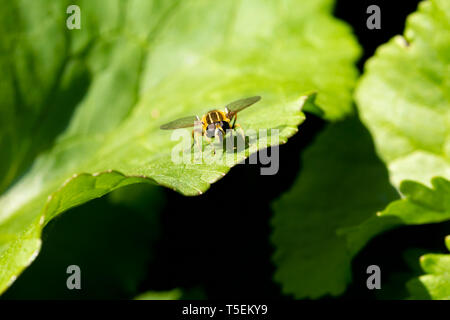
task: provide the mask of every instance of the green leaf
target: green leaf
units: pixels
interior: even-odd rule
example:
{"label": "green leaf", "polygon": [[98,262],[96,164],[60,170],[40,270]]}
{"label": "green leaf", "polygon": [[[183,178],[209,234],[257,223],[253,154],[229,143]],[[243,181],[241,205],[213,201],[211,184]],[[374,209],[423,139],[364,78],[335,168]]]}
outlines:
{"label": "green leaf", "polygon": [[388,217],[393,216],[398,217],[401,223],[410,225],[432,223],[441,222],[450,219],[450,181],[436,176],[431,182],[432,188],[429,188],[419,183],[412,181],[403,181],[399,189],[406,198],[392,202],[386,209],[378,214],[382,217]]}
{"label": "green leaf", "polygon": [[[428,252],[428,249],[418,248],[413,245],[401,252],[402,262],[397,261],[389,265],[392,261],[390,259],[386,268],[380,265],[382,272],[382,290],[376,290],[374,293],[377,299],[384,300],[406,300],[410,295],[405,284],[412,279],[419,276],[423,272],[420,267],[419,260],[420,256]],[[395,268],[391,266],[395,264]]]}
{"label": "green leaf", "polygon": [[174,290],[166,291],[149,291],[141,294],[134,298],[134,300],[178,300],[182,297],[182,293],[180,289],[172,289]]}
{"label": "green leaf", "polygon": [[[46,299],[129,299],[135,296],[144,279],[149,279],[150,283],[157,276],[149,274],[149,265],[155,261],[155,247],[160,235],[160,213],[165,201],[163,189],[149,184],[135,184],[114,191],[107,197],[96,199],[78,207],[69,210],[63,215],[51,221],[43,231],[43,244],[41,252],[33,263],[2,296],[2,299],[13,300]],[[66,284],[69,275],[66,271],[69,265],[78,265],[81,271],[81,290],[68,290]],[[134,200],[129,206],[128,200]]]}
{"label": "green leaf", "polygon": [[[359,54],[359,49],[347,26],[331,17],[332,1],[219,1],[122,1],[118,0],[78,1],[81,11],[81,30],[66,29],[66,8],[72,2],[44,0],[29,2],[15,0],[3,3],[0,18],[2,29],[0,48],[10,54],[0,55],[0,65],[6,69],[0,88],[0,148],[8,155],[0,161],[1,190],[10,187],[0,199],[0,292],[12,283],[21,271],[31,263],[39,251],[41,230],[53,217],[70,208],[129,184],[145,182],[155,183],[172,188],[186,195],[200,195],[250,153],[248,149],[240,151],[229,164],[174,164],[171,160],[171,150],[178,142],[170,140],[171,133],[158,129],[161,124],[183,116],[200,115],[213,106],[220,107],[233,100],[257,94],[262,96],[262,101],[239,114],[239,121],[244,129],[279,129],[268,141],[260,140],[259,148],[284,142],[297,131],[297,126],[305,119],[301,109],[304,103],[308,110],[321,110],[327,119],[339,118],[350,112],[351,89],[356,76],[356,70],[353,64]],[[312,103],[315,96],[304,93],[318,91],[317,106]]]}
{"label": "green leaf", "polygon": [[400,186],[400,191],[404,198],[392,202],[383,210],[376,213],[361,224],[339,230],[339,234],[345,236],[347,240],[347,245],[352,252],[356,253],[374,236],[389,229],[402,225],[413,225],[442,222],[450,219],[450,182],[442,178],[435,178],[431,180],[432,189],[417,182],[405,180]]}
{"label": "green leaf", "polygon": [[373,136],[377,152],[388,168],[391,182],[406,198],[394,202],[381,212],[359,225],[341,231],[347,238],[349,248],[356,253],[373,236],[393,227],[404,224],[420,224],[444,221],[450,218],[448,210],[448,179],[450,175],[449,137],[450,123],[446,120],[449,116],[450,104],[450,21],[449,17],[450,5],[448,1],[433,0],[421,2],[417,12],[408,17],[404,37],[398,36],[379,48],[375,56],[366,63],[365,72],[358,86],[355,94],[358,107],[362,120]]}
{"label": "green leaf", "polygon": [[[420,257],[420,264],[423,270],[427,274],[411,280],[407,284],[408,290],[410,293],[412,299],[422,299],[445,300],[450,300],[450,254],[427,254]],[[447,249],[450,251],[450,236],[447,236],[445,240]]]}
{"label": "green leaf", "polygon": [[403,180],[412,180],[428,185],[433,177],[438,176],[450,178],[450,124],[448,120],[450,113],[450,2],[445,0],[421,1],[418,11],[408,17],[404,37],[397,36],[378,49],[375,56],[366,63],[365,72],[357,88],[355,95],[358,107],[362,120],[374,138],[377,152],[387,165],[392,183],[398,187]]}
{"label": "green leaf", "polygon": [[[383,210],[358,225],[338,230],[338,234],[346,239],[348,250],[355,255],[372,237],[385,231],[401,225],[416,225],[442,222],[450,219],[450,181],[436,176],[431,182],[432,188],[425,186],[420,183],[406,180],[401,183],[400,188],[403,198],[392,202]],[[418,279],[407,282],[417,299],[423,299],[430,296]],[[442,287],[439,291],[443,292],[450,289],[450,282],[447,282],[447,288]],[[440,280],[439,285],[444,286],[445,282]],[[425,280],[431,283],[435,280]],[[423,279],[429,279],[426,275]]]}
{"label": "green leaf", "polygon": [[377,157],[369,134],[357,118],[351,118],[344,121],[329,125],[306,150],[302,156],[302,169],[292,188],[273,204],[275,214],[273,220],[274,231],[272,239],[276,248],[274,260],[277,267],[275,279],[281,283],[284,294],[292,294],[296,298],[317,298],[328,294],[337,295],[342,294],[351,279],[351,260],[355,253],[347,245],[346,238],[337,234],[340,229],[360,224],[397,197],[395,189],[390,185],[386,169]]}

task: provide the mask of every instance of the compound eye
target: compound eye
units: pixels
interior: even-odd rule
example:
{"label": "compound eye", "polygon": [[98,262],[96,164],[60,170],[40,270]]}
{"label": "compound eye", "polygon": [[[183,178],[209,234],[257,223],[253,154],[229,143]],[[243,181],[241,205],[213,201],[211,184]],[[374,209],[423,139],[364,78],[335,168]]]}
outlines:
{"label": "compound eye", "polygon": [[214,137],[215,130],[216,128],[215,129],[215,125],[214,123],[207,125],[206,133],[207,137],[212,138],[210,137]]}

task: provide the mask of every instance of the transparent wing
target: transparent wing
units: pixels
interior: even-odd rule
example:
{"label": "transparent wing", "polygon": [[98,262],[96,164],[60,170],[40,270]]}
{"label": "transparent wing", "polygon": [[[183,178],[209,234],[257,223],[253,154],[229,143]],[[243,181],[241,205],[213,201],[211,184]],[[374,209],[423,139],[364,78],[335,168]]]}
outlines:
{"label": "transparent wing", "polygon": [[259,101],[262,98],[259,96],[254,96],[248,98],[242,99],[232,102],[226,106],[227,110],[232,114],[236,113],[242,110]]}
{"label": "transparent wing", "polygon": [[187,117],[181,118],[170,122],[160,126],[160,129],[167,130],[182,128],[193,127],[195,123],[196,120],[197,122],[197,117],[195,116],[189,116]]}

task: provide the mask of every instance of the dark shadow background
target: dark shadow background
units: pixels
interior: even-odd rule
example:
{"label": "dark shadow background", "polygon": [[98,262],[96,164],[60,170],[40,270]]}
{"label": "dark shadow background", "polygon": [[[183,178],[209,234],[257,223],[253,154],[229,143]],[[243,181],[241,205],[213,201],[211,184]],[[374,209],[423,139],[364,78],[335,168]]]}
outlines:
{"label": "dark shadow background", "polygon": [[[271,202],[291,187],[302,166],[301,153],[325,125],[324,121],[312,115],[308,115],[299,132],[285,145],[280,146],[280,170],[275,176],[261,176],[259,165],[238,165],[204,195],[197,197],[185,197],[167,189],[138,191],[142,199],[158,199],[164,203],[161,214],[154,217],[155,208],[144,200],[137,206],[113,203],[106,197],[73,209],[51,222],[44,232],[43,250],[36,260],[4,295],[4,299],[38,298],[45,299],[127,299],[148,290],[161,291],[182,288],[185,298],[195,299],[210,298],[260,298],[291,299],[282,294],[279,286],[272,280],[275,268],[271,260],[274,249],[270,243],[272,213]],[[421,253],[429,251],[445,252],[444,239],[450,229],[450,223],[400,228],[375,237],[353,261],[353,282],[341,299],[401,298],[405,296],[404,281],[421,272],[418,266],[408,266],[404,260],[416,261]],[[416,10],[419,1],[366,1],[343,0],[336,2],[335,15],[351,25],[364,52],[358,66],[361,73],[366,59],[373,55],[377,47],[403,31],[406,16]],[[86,287],[78,292],[67,290],[65,286],[67,265],[81,263]],[[380,265],[382,272],[382,283],[390,282],[385,289],[378,292],[366,290],[366,267],[372,264]],[[381,30],[370,30],[366,28],[367,6],[377,4],[381,9]]]}

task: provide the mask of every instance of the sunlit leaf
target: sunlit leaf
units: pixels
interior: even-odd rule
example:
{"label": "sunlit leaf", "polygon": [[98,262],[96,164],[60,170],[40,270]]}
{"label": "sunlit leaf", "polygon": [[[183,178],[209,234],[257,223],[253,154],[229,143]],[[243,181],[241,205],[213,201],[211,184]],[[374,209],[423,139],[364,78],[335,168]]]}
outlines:
{"label": "sunlit leaf", "polygon": [[449,119],[450,113],[450,2],[445,0],[422,1],[418,11],[410,16],[407,21],[404,37],[397,36],[378,49],[375,56],[366,63],[365,72],[356,91],[356,100],[362,120],[373,136],[378,153],[388,166],[392,183],[398,187],[403,180],[412,180],[428,185],[433,177],[440,176],[450,179],[450,138],[448,134],[450,127]]}
{"label": "sunlit leaf", "polygon": [[393,203],[380,213],[375,214],[362,224],[342,231],[346,235],[351,251],[357,251],[373,236],[395,226],[403,224],[420,224],[444,221],[450,218],[448,211],[448,183],[446,179],[450,178],[449,152],[448,154],[450,124],[447,120],[450,108],[450,46],[449,1],[433,0],[421,2],[417,12],[408,17],[404,37],[398,36],[379,48],[375,56],[367,62],[364,74],[356,91],[356,98],[362,119],[374,138],[377,152],[388,168],[391,183],[406,197]]}
{"label": "sunlit leaf", "polygon": [[[357,74],[353,64],[360,52],[348,27],[330,16],[332,1],[174,1],[122,1],[118,0],[76,1],[81,9],[81,30],[66,29],[66,8],[73,2],[44,0],[30,2],[15,0],[2,3],[0,48],[7,53],[0,56],[0,64],[5,71],[0,88],[0,147],[5,155],[0,162],[1,191],[9,188],[0,199],[0,292],[12,283],[23,268],[29,265],[39,251],[41,229],[52,218],[65,210],[129,184],[145,182],[155,183],[172,188],[186,195],[200,195],[250,153],[273,144],[283,143],[296,132],[304,117],[301,108],[316,112],[320,110],[325,118],[336,119],[350,113],[351,89]],[[260,139],[257,147],[240,151],[230,163],[175,164],[171,160],[171,150],[179,141],[171,141],[171,132],[159,130],[159,126],[179,117],[202,114],[213,107],[221,107],[234,100],[256,95],[262,96],[262,101],[239,114],[239,122],[244,130],[277,129],[267,141]],[[317,106],[313,102],[314,97],[307,92],[317,92]]]}

